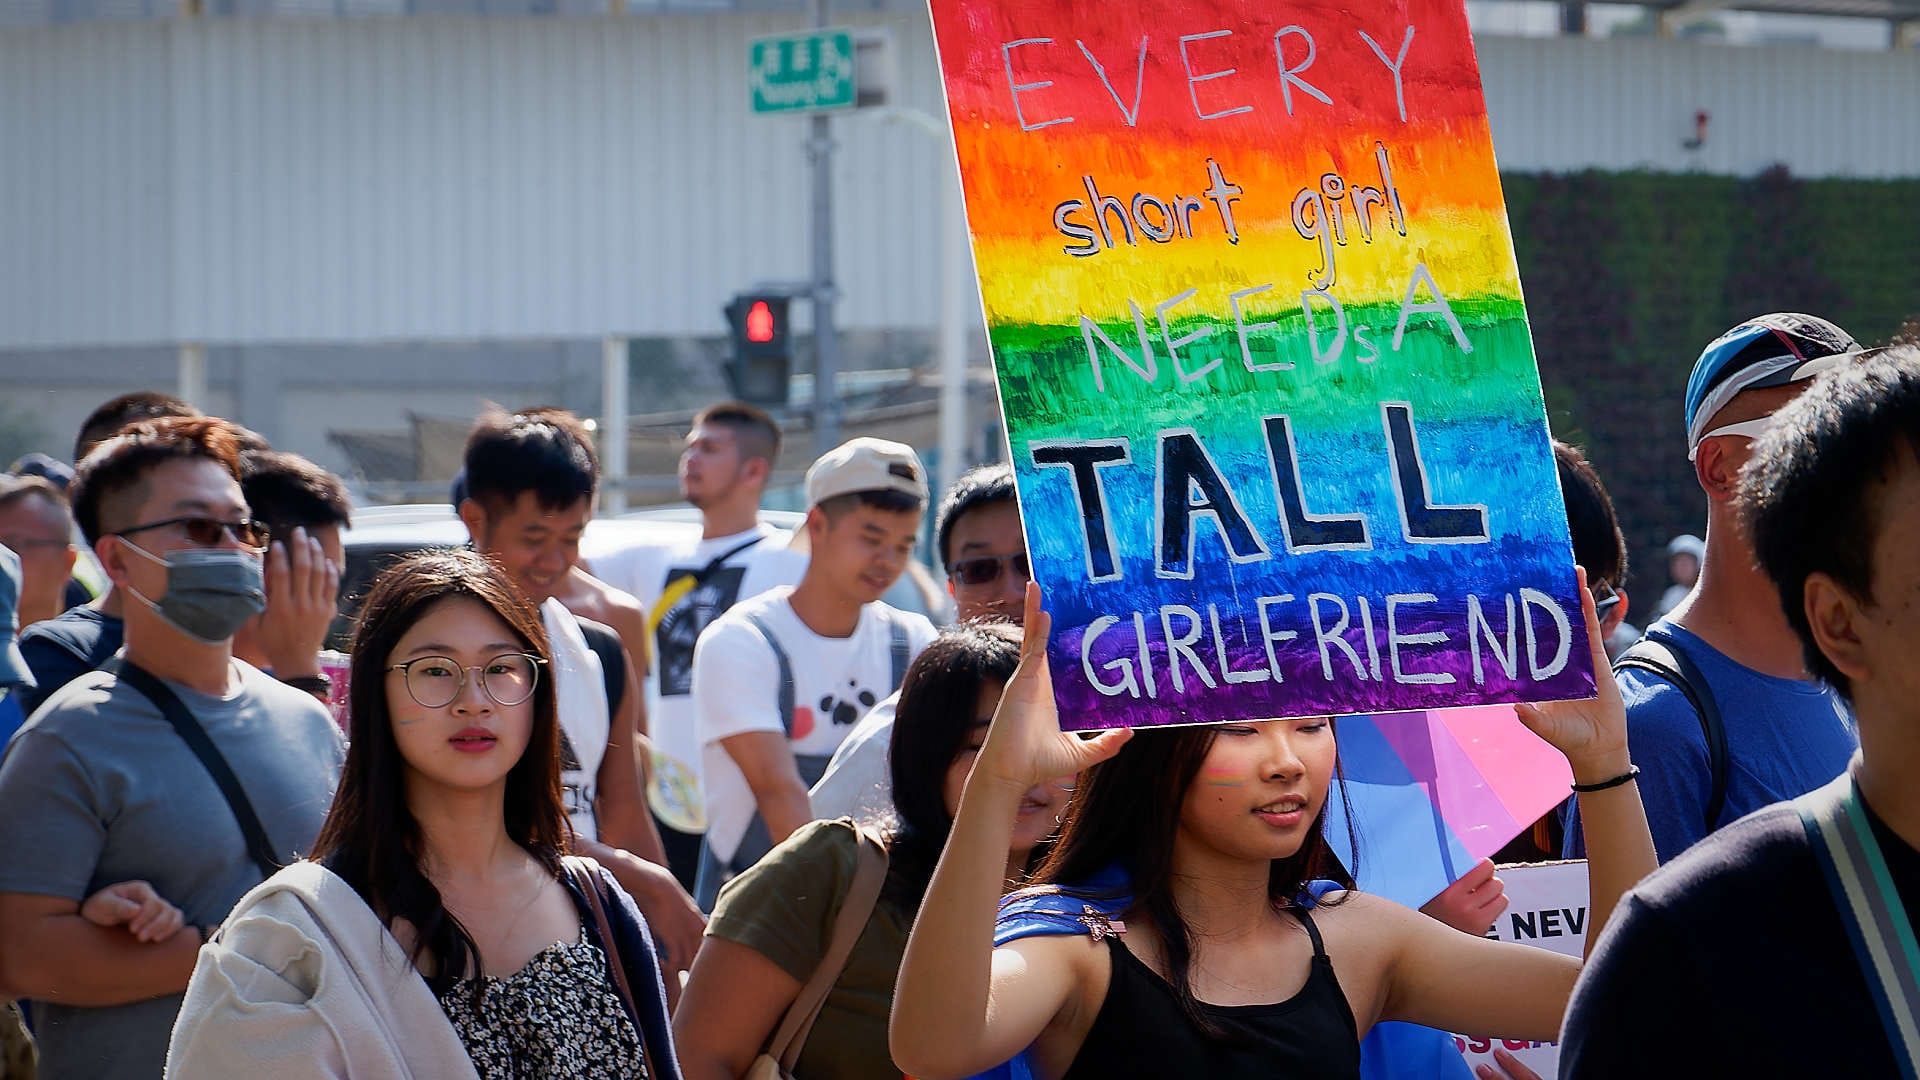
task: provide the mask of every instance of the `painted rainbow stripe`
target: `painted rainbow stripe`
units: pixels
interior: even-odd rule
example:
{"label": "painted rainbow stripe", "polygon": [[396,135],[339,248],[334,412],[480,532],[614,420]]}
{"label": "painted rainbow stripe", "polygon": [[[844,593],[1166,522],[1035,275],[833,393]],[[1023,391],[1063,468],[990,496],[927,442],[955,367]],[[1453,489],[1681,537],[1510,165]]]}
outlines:
{"label": "painted rainbow stripe", "polygon": [[[1540,389],[1462,0],[1393,0],[1372,4],[1191,0],[1119,5],[1083,0],[931,0],[1026,537],[1056,625],[1049,652],[1064,726],[1080,728],[1398,710],[1588,696],[1593,687]],[[1365,545],[1301,545],[1283,522],[1354,515],[1366,524]],[[1484,541],[1434,543],[1421,507],[1452,523],[1484,521]],[[1165,481],[1165,455],[1195,462],[1203,454],[1216,486]],[[1116,459],[1095,467],[1058,458],[1102,439]],[[1180,501],[1224,512],[1180,515]]]}

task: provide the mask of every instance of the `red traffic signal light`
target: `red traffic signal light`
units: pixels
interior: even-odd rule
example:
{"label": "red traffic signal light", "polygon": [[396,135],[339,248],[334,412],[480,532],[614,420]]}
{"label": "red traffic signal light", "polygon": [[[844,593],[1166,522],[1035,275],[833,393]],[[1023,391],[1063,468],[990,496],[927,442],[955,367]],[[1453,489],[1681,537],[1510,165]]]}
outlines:
{"label": "red traffic signal light", "polygon": [[757,404],[784,404],[788,399],[792,343],[789,322],[790,297],[773,291],[754,291],[736,295],[723,309],[728,323],[731,347],[725,373],[736,397]]}
{"label": "red traffic signal light", "polygon": [[775,337],[775,317],[767,301],[761,299],[754,301],[745,318],[745,334],[747,341],[755,343],[771,343]]}
{"label": "red traffic signal light", "polygon": [[724,310],[729,326],[736,355],[759,354],[785,354],[788,348],[789,330],[789,297],[771,293],[746,293],[734,297]]}

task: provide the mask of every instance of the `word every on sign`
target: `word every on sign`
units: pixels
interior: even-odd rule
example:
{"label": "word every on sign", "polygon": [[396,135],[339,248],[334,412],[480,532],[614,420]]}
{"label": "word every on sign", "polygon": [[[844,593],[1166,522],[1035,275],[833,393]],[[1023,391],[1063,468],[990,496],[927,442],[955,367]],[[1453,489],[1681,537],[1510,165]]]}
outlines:
{"label": "word every on sign", "polygon": [[[1223,107],[1211,108],[1201,103],[1199,85],[1238,75],[1237,67],[1209,68],[1205,50],[1237,47],[1231,29],[1181,35],[1176,41],[1190,105],[1197,120],[1213,120],[1254,112],[1253,105],[1210,102]],[[1272,35],[1271,46],[1277,66],[1282,102],[1288,116],[1295,115],[1295,90],[1327,106],[1333,105],[1333,97],[1303,76],[1318,55],[1313,33],[1302,25],[1288,25]],[[1055,84],[1050,78],[1022,83],[1014,70],[1015,49],[1044,54],[1042,65],[1056,60],[1059,47],[1052,37],[1030,37],[1002,43],[1000,50],[1015,116],[1023,132],[1076,122],[1071,115],[1030,115],[1021,100],[1023,95],[1036,95]],[[1108,74],[1107,69],[1081,39],[1072,42],[1107,91],[1127,127],[1137,126],[1145,82],[1146,61],[1151,36],[1142,34],[1137,51],[1130,107]],[[1395,57],[1390,60],[1381,44],[1365,30],[1355,31],[1391,77],[1400,122],[1407,120],[1402,72],[1416,29],[1407,24]],[[1031,61],[1023,54],[1022,66],[1031,70]],[[1201,42],[1216,42],[1220,45],[1201,46]],[[1219,88],[1208,88],[1211,96]]]}

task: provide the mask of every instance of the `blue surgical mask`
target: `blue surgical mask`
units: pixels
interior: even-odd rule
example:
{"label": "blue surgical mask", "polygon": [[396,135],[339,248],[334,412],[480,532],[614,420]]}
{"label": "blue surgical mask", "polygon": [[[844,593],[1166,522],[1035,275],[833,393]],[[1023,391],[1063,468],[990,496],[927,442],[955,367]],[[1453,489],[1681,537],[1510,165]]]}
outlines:
{"label": "blue surgical mask", "polygon": [[163,622],[185,635],[206,645],[229,641],[248,620],[265,611],[264,572],[262,557],[246,549],[196,548],[177,550],[160,557],[121,537],[127,547],[167,568],[166,590],[156,603],[129,586],[127,591],[159,616]]}

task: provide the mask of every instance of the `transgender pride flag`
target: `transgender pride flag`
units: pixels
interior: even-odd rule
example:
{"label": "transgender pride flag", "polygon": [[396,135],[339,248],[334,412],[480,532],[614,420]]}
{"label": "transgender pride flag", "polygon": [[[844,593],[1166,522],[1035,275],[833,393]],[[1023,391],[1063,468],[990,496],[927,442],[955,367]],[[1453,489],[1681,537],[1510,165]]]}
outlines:
{"label": "transgender pride flag", "polygon": [[1337,852],[1346,855],[1345,830],[1350,821],[1359,845],[1358,888],[1418,908],[1482,859],[1493,854],[1568,796],[1572,775],[1564,756],[1521,724],[1510,707],[1476,707],[1339,718],[1336,723],[1341,763],[1345,776],[1346,800],[1335,787],[1328,801],[1328,828]]}

